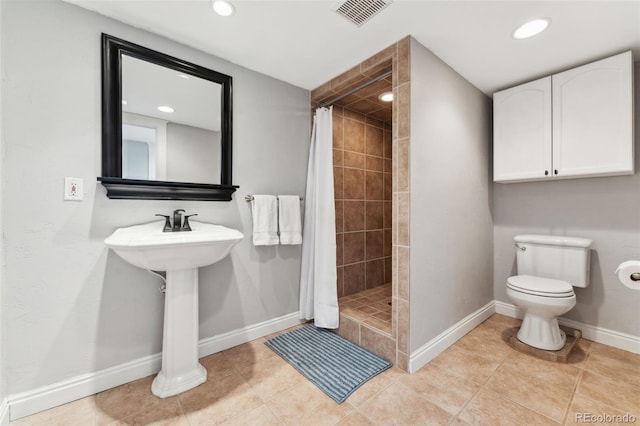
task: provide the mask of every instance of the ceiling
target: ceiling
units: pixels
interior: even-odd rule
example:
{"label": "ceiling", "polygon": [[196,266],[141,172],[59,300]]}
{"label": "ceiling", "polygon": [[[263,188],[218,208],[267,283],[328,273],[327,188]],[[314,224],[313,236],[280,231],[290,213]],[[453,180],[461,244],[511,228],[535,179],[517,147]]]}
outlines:
{"label": "ceiling", "polygon": [[[635,60],[640,59],[640,0],[616,1],[612,0],[592,1],[563,0],[559,1],[519,1],[396,0],[379,14],[359,28],[335,12],[337,2],[330,0],[296,0],[282,1],[260,0],[231,0],[237,12],[229,18],[218,17],[211,9],[210,0],[64,0],[123,22],[161,35],[259,72],[310,90],[317,87],[407,35],[412,36],[486,94],[529,80],[633,48]],[[553,23],[546,31],[532,39],[514,40],[510,35],[518,25],[537,17],[549,17]]]}

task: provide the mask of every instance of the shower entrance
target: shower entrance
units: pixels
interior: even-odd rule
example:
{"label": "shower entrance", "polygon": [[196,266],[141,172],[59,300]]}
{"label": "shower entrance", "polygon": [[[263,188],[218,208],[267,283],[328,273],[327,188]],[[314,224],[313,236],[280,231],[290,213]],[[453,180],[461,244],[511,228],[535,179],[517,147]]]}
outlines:
{"label": "shower entrance", "polygon": [[[334,181],[335,189],[338,292],[340,313],[345,317],[391,336],[392,328],[391,297],[392,293],[392,132],[391,124],[392,104],[378,100],[379,95],[391,92],[391,77],[389,76],[375,82],[334,104]],[[368,105],[371,111],[352,110],[361,105]]]}
{"label": "shower entrance", "polygon": [[[400,329],[403,336],[407,335],[408,324],[398,324],[395,304],[396,294],[393,279],[394,242],[393,237],[395,230],[393,213],[394,205],[394,167],[393,156],[395,144],[393,127],[397,119],[397,99],[390,102],[382,100],[384,94],[398,92],[396,65],[408,70],[408,58],[398,54],[401,45],[407,48],[409,39],[404,39],[313,91],[311,96],[312,107],[333,104],[333,147],[336,219],[337,269],[338,302],[340,313],[339,334],[405,369],[407,355],[398,354],[397,338]],[[408,319],[408,310],[401,316]]]}

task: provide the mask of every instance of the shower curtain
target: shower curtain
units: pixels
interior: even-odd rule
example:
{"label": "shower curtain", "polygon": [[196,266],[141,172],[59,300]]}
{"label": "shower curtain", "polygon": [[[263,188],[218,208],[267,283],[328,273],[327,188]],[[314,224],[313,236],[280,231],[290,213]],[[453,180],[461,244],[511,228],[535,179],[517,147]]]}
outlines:
{"label": "shower curtain", "polygon": [[308,320],[313,319],[317,327],[336,329],[339,324],[339,316],[337,296],[336,245],[335,210],[333,168],[333,150],[332,107],[328,108],[319,108],[315,111],[308,166],[303,232],[302,262],[300,290],[300,318]]}

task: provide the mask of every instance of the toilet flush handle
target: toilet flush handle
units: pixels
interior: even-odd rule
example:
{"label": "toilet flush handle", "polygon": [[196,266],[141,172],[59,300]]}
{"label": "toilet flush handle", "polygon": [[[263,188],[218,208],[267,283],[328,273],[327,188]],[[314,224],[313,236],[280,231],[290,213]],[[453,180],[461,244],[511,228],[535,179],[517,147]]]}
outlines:
{"label": "toilet flush handle", "polygon": [[524,246],[519,245],[518,243],[514,243],[515,246],[519,249],[523,251],[526,251],[526,247]]}

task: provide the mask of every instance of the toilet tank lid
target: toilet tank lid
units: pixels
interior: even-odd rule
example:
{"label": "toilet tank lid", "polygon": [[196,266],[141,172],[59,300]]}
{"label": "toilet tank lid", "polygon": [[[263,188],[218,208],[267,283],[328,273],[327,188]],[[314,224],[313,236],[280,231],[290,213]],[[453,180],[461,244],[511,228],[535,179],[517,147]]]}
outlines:
{"label": "toilet tank lid", "polygon": [[588,248],[592,245],[593,241],[592,239],[584,238],[553,235],[544,235],[527,234],[523,235],[518,235],[513,238],[516,243],[527,243],[574,247],[584,248]]}

